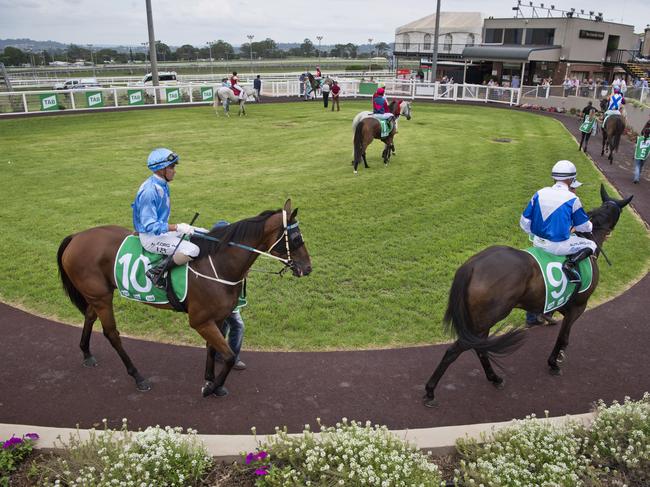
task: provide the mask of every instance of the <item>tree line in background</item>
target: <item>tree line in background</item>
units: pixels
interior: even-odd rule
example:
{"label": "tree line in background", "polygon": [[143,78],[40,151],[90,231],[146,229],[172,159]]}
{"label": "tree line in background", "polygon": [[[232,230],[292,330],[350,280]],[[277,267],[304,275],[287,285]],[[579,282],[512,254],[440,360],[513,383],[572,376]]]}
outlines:
{"label": "tree line in background", "polygon": [[[156,45],[156,55],[159,61],[182,61],[248,59],[251,55],[255,59],[281,59],[291,57],[319,57],[319,49],[310,39],[306,39],[297,47],[282,50],[274,40],[268,38],[261,41],[242,44],[237,51],[229,42],[219,40],[201,47],[185,44],[173,50],[165,43],[158,41]],[[6,47],[0,57],[0,61],[7,66],[36,65],[46,65],[55,61],[73,63],[81,61],[98,64],[140,62],[148,61],[148,50],[130,48],[126,51],[119,51],[115,49],[103,48],[95,50],[77,45],[71,44],[65,49],[36,51],[19,49],[15,47]],[[367,58],[375,56],[386,57],[390,51],[390,45],[384,42],[380,42],[361,52],[361,46],[352,43],[336,44],[329,50],[323,48],[320,52],[321,56],[329,56],[341,58]]]}

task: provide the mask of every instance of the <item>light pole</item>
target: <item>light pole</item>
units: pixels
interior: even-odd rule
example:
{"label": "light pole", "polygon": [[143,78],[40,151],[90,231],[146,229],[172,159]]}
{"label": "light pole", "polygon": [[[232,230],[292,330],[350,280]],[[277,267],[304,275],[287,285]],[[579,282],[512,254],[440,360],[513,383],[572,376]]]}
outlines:
{"label": "light pole", "polygon": [[140,44],[145,48],[145,70],[146,70],[145,74],[146,74],[151,70],[147,68],[147,61],[151,61],[150,60],[148,53],[148,42],[144,42]]}
{"label": "light pole", "polygon": [[88,47],[90,51],[91,61],[91,63],[93,67],[93,77],[96,77],[96,70],[93,55],[93,44],[87,44]]}
{"label": "light pole", "polygon": [[151,65],[152,79],[152,83],[154,87],[159,86],[159,80],[157,62],[156,47],[156,43],[154,31],[152,11],[151,0],[146,0],[147,23],[148,27],[149,49],[149,56]]}
{"label": "light pole", "polygon": [[254,37],[254,35],[250,34],[246,36],[249,40],[250,56],[250,67],[251,75],[253,72],[253,61],[252,40]]}
{"label": "light pole", "polygon": [[369,72],[371,72],[372,56],[374,50],[372,46],[372,44],[373,38],[368,38],[368,42],[371,46],[371,50],[369,62]]}
{"label": "light pole", "polygon": [[213,64],[212,49],[212,45],[216,42],[212,41],[209,41],[205,43],[208,45],[209,49],[210,66],[211,74],[213,74]]}
{"label": "light pole", "polygon": [[435,21],[434,38],[434,43],[432,59],[431,74],[431,81],[433,84],[436,80],[437,69],[438,51],[438,45],[440,16],[441,0],[437,0],[436,15]]}
{"label": "light pole", "polygon": [[318,64],[320,68],[321,56],[321,42],[323,38],[323,36],[321,35],[317,35],[316,37],[318,41]]}

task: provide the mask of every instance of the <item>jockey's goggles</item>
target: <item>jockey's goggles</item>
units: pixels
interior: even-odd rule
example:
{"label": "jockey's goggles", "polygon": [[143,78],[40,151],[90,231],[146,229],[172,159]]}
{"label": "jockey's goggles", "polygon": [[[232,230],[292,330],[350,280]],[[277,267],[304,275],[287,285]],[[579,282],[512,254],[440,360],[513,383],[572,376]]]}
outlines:
{"label": "jockey's goggles", "polygon": [[178,159],[178,155],[175,153],[173,152],[169,154],[165,160],[167,162],[175,163]]}

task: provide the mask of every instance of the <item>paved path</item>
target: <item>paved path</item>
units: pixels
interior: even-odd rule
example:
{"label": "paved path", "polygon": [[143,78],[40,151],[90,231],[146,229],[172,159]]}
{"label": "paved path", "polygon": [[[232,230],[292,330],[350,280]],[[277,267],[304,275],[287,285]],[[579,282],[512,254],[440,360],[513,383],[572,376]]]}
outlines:
{"label": "paved path", "polygon": [[[557,415],[587,412],[593,399],[622,400],[625,395],[637,398],[650,389],[650,354],[646,351],[650,333],[647,314],[650,291],[650,274],[618,298],[584,314],[574,326],[564,376],[554,378],[547,373],[546,360],[556,338],[558,328],[537,328],[530,330],[524,347],[503,361],[507,384],[504,390],[495,390],[485,379],[477,357],[467,352],[449,368],[436,393],[441,405],[433,410],[422,406],[423,385],[444,353],[445,345],[377,351],[329,352],[317,353],[245,352],[248,370],[231,374],[227,385],[232,394],[224,398],[201,398],[200,393],[204,349],[124,339],[125,347],[142,373],[153,381],[153,390],[139,394],[116,354],[100,333],[93,333],[92,348],[101,365],[93,369],[82,368],[78,345],[81,329],[38,318],[0,303],[0,423],[9,423],[88,428],[107,418],[114,427],[126,416],[134,428],[155,424],[190,427],[206,434],[246,434],[254,424],[260,433],[272,433],[274,426],[286,425],[295,433],[319,417],[329,425],[344,417],[388,425],[390,429],[416,428],[499,421],[532,413]],[[640,185],[631,185],[631,144],[625,141],[614,166],[601,162],[599,155],[595,162],[625,196],[634,193],[634,206],[646,221],[650,221],[650,182],[647,176]],[[572,118],[557,116],[574,132],[578,124]],[[599,137],[590,144],[595,150]]]}

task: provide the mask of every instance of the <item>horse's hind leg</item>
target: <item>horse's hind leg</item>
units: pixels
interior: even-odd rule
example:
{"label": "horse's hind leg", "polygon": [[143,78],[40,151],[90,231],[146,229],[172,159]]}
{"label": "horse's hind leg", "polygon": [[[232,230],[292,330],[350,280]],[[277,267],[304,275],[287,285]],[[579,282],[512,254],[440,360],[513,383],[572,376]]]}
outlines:
{"label": "horse's hind leg", "polygon": [[475,350],[483,367],[487,379],[498,389],[502,389],[504,385],[504,379],[496,374],[493,369],[488,355],[484,352]]}
{"label": "horse's hind leg", "polygon": [[112,293],[111,296],[89,303],[94,307],[103,327],[103,335],[107,338],[122,360],[127,370],[127,373],[133,377],[136,383],[137,389],[141,391],[147,391],[151,389],[149,381],[142,377],[123,348],[121,341],[119,332],[116,326],[112,302]]}
{"label": "horse's hind leg", "polygon": [[438,366],[426,384],[425,388],[426,392],[424,403],[426,407],[433,407],[437,405],[434,398],[434,392],[437,385],[447,369],[458,357],[464,350],[460,345],[458,341],[456,341],[448,348]]}
{"label": "horse's hind leg", "polygon": [[83,365],[87,367],[92,367],[98,365],[95,357],[91,354],[89,345],[93,326],[98,317],[93,307],[89,305],[86,310],[84,324],[80,344],[80,348],[82,351],[84,356]]}
{"label": "horse's hind leg", "polygon": [[[206,384],[202,390],[204,397],[213,393],[214,391],[214,385],[213,387],[215,376],[214,370],[215,366],[215,358],[216,350],[208,343],[206,343],[207,352],[206,361],[205,373],[204,377],[206,382]],[[208,384],[212,384],[212,388],[209,387]]]}

